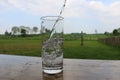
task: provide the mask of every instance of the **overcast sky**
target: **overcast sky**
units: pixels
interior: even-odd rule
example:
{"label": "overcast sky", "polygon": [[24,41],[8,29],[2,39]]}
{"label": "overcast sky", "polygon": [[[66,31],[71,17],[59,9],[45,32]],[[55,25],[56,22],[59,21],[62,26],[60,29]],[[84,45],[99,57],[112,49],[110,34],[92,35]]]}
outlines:
{"label": "overcast sky", "polygon": [[[99,32],[97,33],[102,33],[106,31],[111,32],[116,28],[116,29],[120,27],[120,0],[67,0],[66,9],[65,7],[63,14],[61,15],[65,18],[64,23],[64,32],[67,33],[76,32],[80,32],[82,31],[86,33],[95,33],[95,29]],[[32,28],[34,26],[38,26],[40,29],[40,21],[41,23],[40,17],[44,16],[53,15],[58,15],[61,8],[63,4],[64,0],[0,0],[0,34],[5,32],[6,30],[10,31],[12,26],[18,26],[22,25],[31,27]]]}

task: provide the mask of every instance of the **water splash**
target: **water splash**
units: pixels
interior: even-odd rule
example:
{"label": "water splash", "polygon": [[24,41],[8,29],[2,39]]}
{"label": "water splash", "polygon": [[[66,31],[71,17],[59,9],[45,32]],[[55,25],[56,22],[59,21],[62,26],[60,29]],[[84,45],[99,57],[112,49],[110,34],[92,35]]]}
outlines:
{"label": "water splash", "polygon": [[62,7],[60,13],[59,11],[59,16],[58,17],[53,25],[49,38],[49,41],[51,39],[54,33],[55,28],[56,30],[56,25],[57,23],[60,19],[64,9],[66,5],[67,0],[64,0],[64,3]]}

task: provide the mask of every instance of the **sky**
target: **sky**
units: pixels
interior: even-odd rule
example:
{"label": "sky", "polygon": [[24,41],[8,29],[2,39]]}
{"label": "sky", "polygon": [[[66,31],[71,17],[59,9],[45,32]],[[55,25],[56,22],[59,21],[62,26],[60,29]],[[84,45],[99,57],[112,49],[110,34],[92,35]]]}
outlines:
{"label": "sky", "polygon": [[[111,32],[115,29],[120,28],[120,0],[67,0],[66,6],[62,15],[64,18],[64,33],[78,33],[82,31],[86,33],[95,33],[95,31],[96,29],[98,33],[104,33],[105,31],[110,32]],[[31,27],[36,26],[40,29],[40,25],[41,21],[40,18],[43,16],[55,16],[59,15],[60,10],[64,2],[64,0],[0,0],[0,34],[5,34],[3,33],[7,30],[9,32],[10,32],[12,27],[15,26],[20,26],[22,25]]]}

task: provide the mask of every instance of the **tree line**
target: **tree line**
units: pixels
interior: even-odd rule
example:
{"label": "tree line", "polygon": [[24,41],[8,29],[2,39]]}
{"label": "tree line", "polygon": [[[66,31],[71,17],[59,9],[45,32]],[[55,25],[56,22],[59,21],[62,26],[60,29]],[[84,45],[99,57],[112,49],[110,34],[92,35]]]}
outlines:
{"label": "tree line", "polygon": [[24,37],[27,35],[37,34],[39,31],[39,30],[37,26],[35,26],[32,28],[25,26],[13,26],[11,29],[11,30],[10,34],[7,30],[5,33],[5,35],[12,35],[16,36],[20,35]]}
{"label": "tree line", "polygon": [[[120,34],[120,28],[116,29],[115,28],[112,32],[113,37],[114,36],[119,36]],[[106,35],[107,35],[111,34],[112,33],[107,32],[103,33]]]}
{"label": "tree line", "polygon": [[113,32],[114,35],[116,36],[120,35],[120,28],[116,29],[114,29]]}

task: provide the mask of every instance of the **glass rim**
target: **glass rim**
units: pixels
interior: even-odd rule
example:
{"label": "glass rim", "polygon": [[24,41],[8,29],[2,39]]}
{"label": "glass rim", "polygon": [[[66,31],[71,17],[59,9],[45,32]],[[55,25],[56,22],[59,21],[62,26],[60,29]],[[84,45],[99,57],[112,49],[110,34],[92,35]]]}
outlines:
{"label": "glass rim", "polygon": [[[40,18],[41,20],[46,20],[46,21],[56,21],[58,19],[58,20],[63,20],[64,18],[62,16],[44,16]],[[59,19],[58,18],[59,18]]]}

